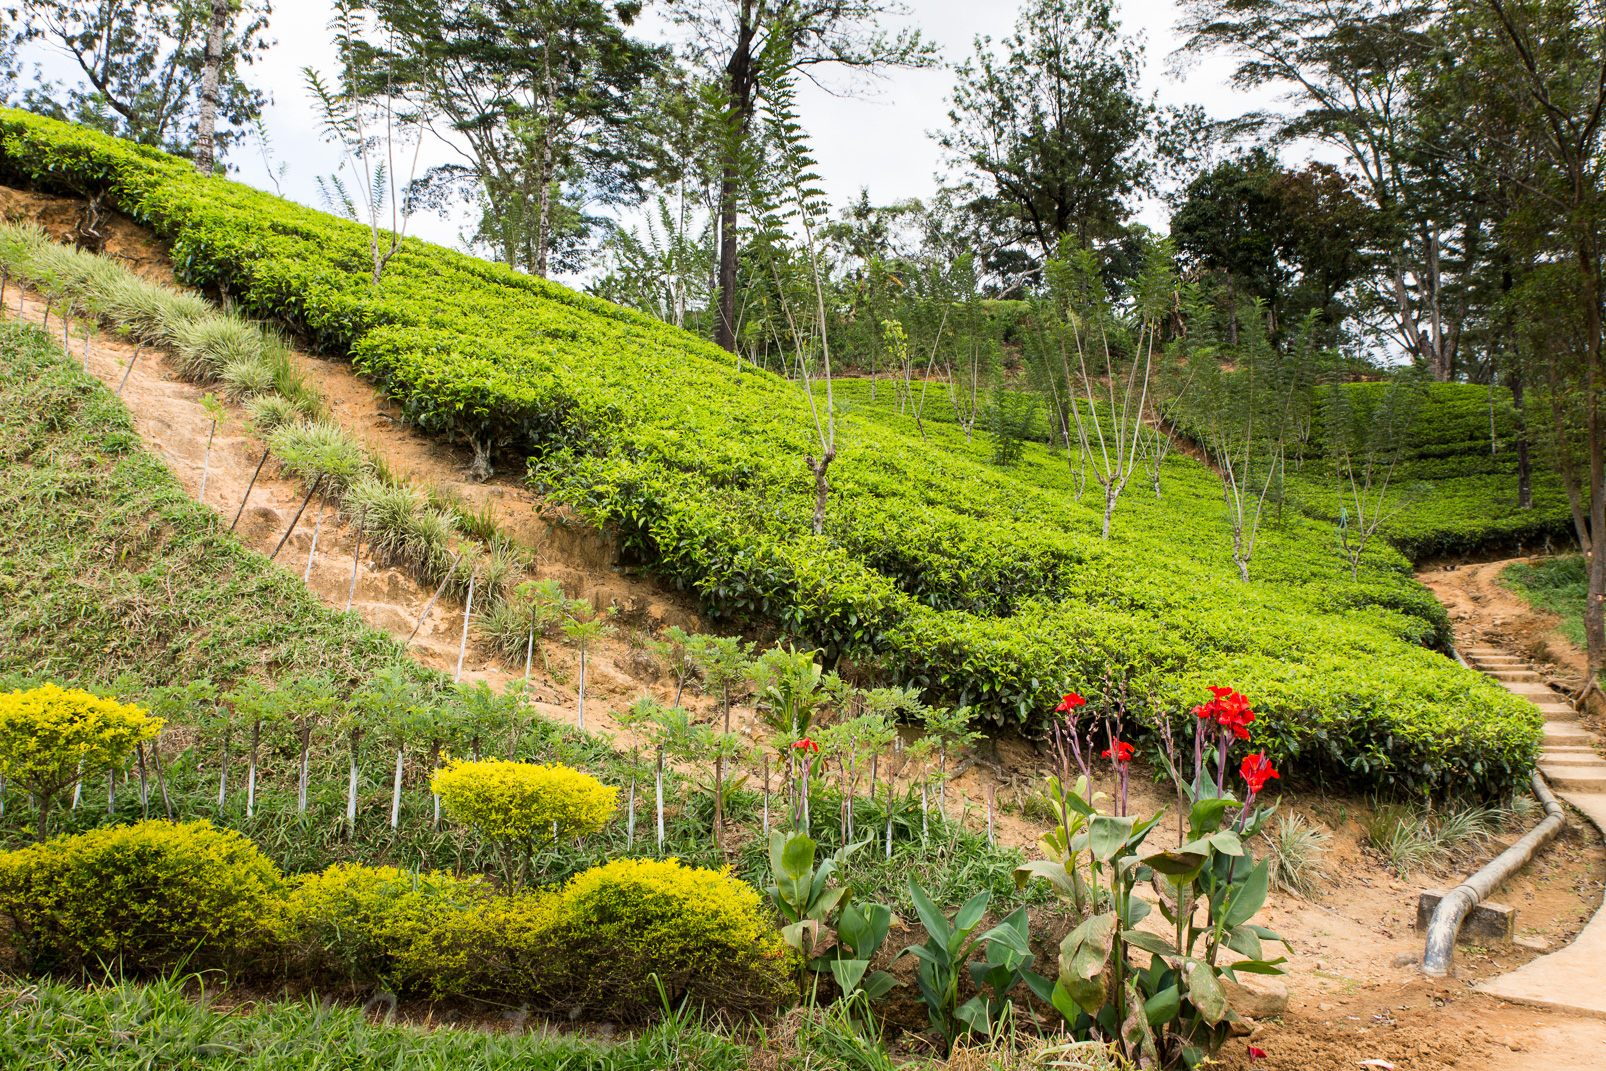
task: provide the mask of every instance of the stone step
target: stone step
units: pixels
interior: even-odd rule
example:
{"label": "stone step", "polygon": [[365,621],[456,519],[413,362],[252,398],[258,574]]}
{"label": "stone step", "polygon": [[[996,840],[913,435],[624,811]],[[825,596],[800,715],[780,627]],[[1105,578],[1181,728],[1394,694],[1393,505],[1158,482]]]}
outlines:
{"label": "stone step", "polygon": [[1501,682],[1540,682],[1540,676],[1536,671],[1518,668],[1505,669],[1501,668],[1484,670],[1485,674]]}
{"label": "stone step", "polygon": [[1578,767],[1551,765],[1542,762],[1538,768],[1554,791],[1563,791],[1597,793],[1606,792],[1606,763],[1596,767]]}
{"label": "stone step", "polygon": [[1563,698],[1543,683],[1526,681],[1500,681],[1499,683],[1514,695],[1528,699],[1536,704],[1563,702]]}
{"label": "stone step", "polygon": [[1542,768],[1554,766],[1574,769],[1596,767],[1606,768],[1606,760],[1591,750],[1586,754],[1581,749],[1576,752],[1558,753],[1553,749],[1547,748],[1542,752],[1539,763]]}
{"label": "stone step", "polygon": [[1502,649],[1480,644],[1479,646],[1470,646],[1462,649],[1464,654],[1469,656],[1484,655],[1492,655],[1499,656],[1508,655],[1508,653]]}
{"label": "stone step", "polygon": [[1496,666],[1515,665],[1520,665],[1524,661],[1516,656],[1506,655],[1473,655],[1469,660],[1475,664]]}
{"label": "stone step", "polygon": [[1591,746],[1567,745],[1559,745],[1544,748],[1543,753],[1547,755],[1552,754],[1564,755],[1571,754],[1597,754],[1596,749]]}
{"label": "stone step", "polygon": [[1563,702],[1557,703],[1544,702],[1534,704],[1537,708],[1546,718],[1559,720],[1572,721],[1577,719],[1577,712],[1571,704]]}
{"label": "stone step", "polygon": [[1594,739],[1591,734],[1577,727],[1575,723],[1546,722],[1544,728],[1544,743],[1546,747],[1555,746],[1592,746]]}

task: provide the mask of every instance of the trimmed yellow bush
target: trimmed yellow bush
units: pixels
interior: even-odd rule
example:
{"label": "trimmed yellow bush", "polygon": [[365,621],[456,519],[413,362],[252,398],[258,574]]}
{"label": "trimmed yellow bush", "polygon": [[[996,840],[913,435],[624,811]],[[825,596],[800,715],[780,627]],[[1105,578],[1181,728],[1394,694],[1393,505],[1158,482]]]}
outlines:
{"label": "trimmed yellow bush", "polygon": [[618,790],[578,770],[558,765],[536,765],[498,760],[456,761],[434,772],[431,789],[439,794],[449,816],[469,826],[492,843],[502,860],[506,880],[514,881],[519,859],[528,859],[539,844],[599,831],[615,811]]}
{"label": "trimmed yellow bush", "polygon": [[491,967],[483,951],[486,927],[478,922],[492,900],[492,889],[480,878],[459,878],[444,872],[419,873],[394,868],[342,863],[301,879],[286,901],[282,933],[288,952],[299,968],[321,977],[339,977],[355,986],[377,985],[402,991],[425,989],[439,996],[492,985],[485,975]]}
{"label": "trimmed yellow bush", "polygon": [[739,1013],[767,1011],[794,995],[789,951],[770,919],[757,890],[726,872],[683,866],[676,860],[620,859],[578,874],[563,887],[557,913],[540,943],[542,958],[526,963],[526,981],[550,1004],[584,1008],[590,1013],[630,1019],[650,1017],[663,1006],[652,976],[656,975],[670,999]]}
{"label": "trimmed yellow bush", "polygon": [[37,839],[45,839],[49,809],[57,796],[74,785],[82,775],[121,765],[136,744],[154,738],[164,723],[140,708],[78,690],[47,684],[37,688],[0,695],[0,772],[9,786],[32,794],[36,804]]}
{"label": "trimmed yellow bush", "polygon": [[0,854],[0,907],[12,922],[11,947],[21,966],[39,971],[94,970],[102,966],[131,973],[237,966],[269,944],[283,908],[281,876],[274,864],[240,833],[214,828],[204,820],[175,825],[160,820],[94,830]]}

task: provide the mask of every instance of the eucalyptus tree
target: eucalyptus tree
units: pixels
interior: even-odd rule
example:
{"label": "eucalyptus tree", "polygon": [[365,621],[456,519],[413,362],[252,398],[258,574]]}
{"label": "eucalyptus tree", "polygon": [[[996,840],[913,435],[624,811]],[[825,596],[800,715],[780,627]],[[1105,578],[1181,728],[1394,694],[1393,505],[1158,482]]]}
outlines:
{"label": "eucalyptus tree", "polygon": [[715,342],[734,353],[738,343],[738,266],[741,250],[738,224],[758,154],[756,121],[760,102],[770,85],[778,85],[800,75],[819,81],[832,67],[861,77],[873,76],[890,67],[928,67],[936,64],[936,50],[915,31],[902,31],[890,38],[877,24],[884,15],[905,15],[909,9],[894,0],[667,0],[667,15],[687,32],[686,51],[696,65],[717,80],[722,93],[718,219],[718,305],[715,317]]}
{"label": "eucalyptus tree", "polygon": [[66,56],[77,69],[79,79],[53,82],[40,73],[22,95],[23,107],[57,118],[79,122],[129,140],[179,153],[194,151],[198,168],[236,143],[260,116],[268,97],[242,80],[240,68],[254,63],[274,43],[266,37],[271,7],[265,0],[128,0],[114,4],[98,0],[25,0],[9,10],[0,53],[39,44]]}

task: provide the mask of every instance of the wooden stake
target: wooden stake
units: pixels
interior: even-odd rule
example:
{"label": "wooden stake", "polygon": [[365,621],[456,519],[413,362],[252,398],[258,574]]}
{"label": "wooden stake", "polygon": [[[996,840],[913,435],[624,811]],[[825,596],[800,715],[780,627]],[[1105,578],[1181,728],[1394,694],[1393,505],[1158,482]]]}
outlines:
{"label": "wooden stake", "polygon": [[143,742],[139,742],[136,746],[136,753],[138,765],[140,786],[140,799],[142,811],[142,817],[148,819],[148,784],[145,763]]}
{"label": "wooden stake", "polygon": [[466,600],[462,628],[459,653],[454,674],[454,683],[459,682],[465,656],[477,574],[477,568],[471,571],[471,578]]}
{"label": "wooden stake", "polygon": [[419,620],[405,642],[404,646],[410,644],[427,618],[431,610],[443,591],[462,555],[460,552],[451,563],[436,590],[424,609]]}
{"label": "wooden stake", "polygon": [[357,581],[361,546],[364,532],[367,506],[365,502],[360,513],[350,583],[348,591],[348,601],[345,608],[345,612],[350,612],[354,598],[355,586]]}
{"label": "wooden stake", "polygon": [[230,532],[234,531],[241,517],[255,483],[271,451],[265,448],[264,453],[258,463],[237,511],[236,516],[230,526]]}
{"label": "wooden stake", "polygon": [[290,525],[269,557],[269,561],[273,560],[295,529],[306,507],[322,482],[323,478],[320,474],[309,488]]}
{"label": "wooden stake", "polygon": [[536,608],[532,606],[531,613],[529,636],[527,647],[526,665],[524,673],[524,679],[527,684],[530,677],[533,657],[533,649],[535,634]]}
{"label": "wooden stake", "polygon": [[987,788],[987,835],[989,844],[996,847],[994,824],[996,797],[996,784],[988,783]]}
{"label": "wooden stake", "polygon": [[770,785],[768,773],[768,758],[766,753],[762,761],[763,785],[763,827],[764,835],[767,842],[770,832]]}
{"label": "wooden stake", "polygon": [[154,740],[151,752],[159,787],[161,794],[166,818],[169,822],[173,821],[173,812],[171,803],[165,783],[165,775],[159,749],[159,740]]}
{"label": "wooden stake", "polygon": [[135,363],[142,349],[143,343],[136,343],[136,347],[118,387],[116,392],[116,396],[120,397],[133,369]]}
{"label": "wooden stake", "polygon": [[213,418],[203,461],[203,474],[197,501],[204,505],[204,497],[209,475],[210,454],[217,424],[217,420]]}

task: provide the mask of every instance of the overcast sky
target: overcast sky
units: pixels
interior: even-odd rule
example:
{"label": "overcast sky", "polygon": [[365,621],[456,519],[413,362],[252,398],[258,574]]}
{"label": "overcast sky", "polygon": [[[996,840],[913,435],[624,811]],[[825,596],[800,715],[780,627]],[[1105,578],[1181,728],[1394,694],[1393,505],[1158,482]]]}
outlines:
{"label": "overcast sky", "polygon": [[[799,106],[828,195],[840,206],[865,186],[879,204],[933,193],[942,164],[937,145],[927,134],[945,125],[952,73],[942,69],[893,72],[866,92],[850,98],[835,97],[804,83]],[[329,0],[275,0],[270,34],[278,44],[246,74],[250,82],[270,92],[273,100],[264,117],[271,143],[267,161],[254,141],[232,151],[229,161],[237,179],[271,190],[279,166],[286,168],[280,182],[284,196],[319,206],[316,178],[337,168],[340,156],[319,137],[316,116],[299,71],[307,64],[332,74],[336,65],[326,26],[331,16]],[[1119,15],[1127,32],[1140,32],[1147,40],[1146,82],[1163,103],[1197,103],[1215,117],[1233,116],[1268,103],[1268,96],[1246,97],[1227,85],[1231,64],[1215,58],[1195,64],[1183,79],[1168,77],[1166,59],[1180,41],[1174,28],[1179,13],[1173,0],[1122,3]],[[999,39],[1012,31],[1021,5],[1015,0],[912,0],[908,17],[887,22],[889,31],[915,25],[954,62],[970,54],[977,35]],[[410,233],[455,246],[464,222],[425,215],[414,218]],[[660,38],[667,28],[649,11],[634,31],[647,38]],[[428,143],[419,171],[455,156],[438,143]],[[1164,216],[1152,205],[1142,213],[1143,222],[1163,227]]]}

